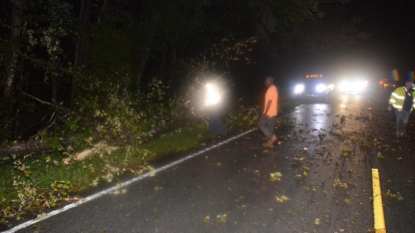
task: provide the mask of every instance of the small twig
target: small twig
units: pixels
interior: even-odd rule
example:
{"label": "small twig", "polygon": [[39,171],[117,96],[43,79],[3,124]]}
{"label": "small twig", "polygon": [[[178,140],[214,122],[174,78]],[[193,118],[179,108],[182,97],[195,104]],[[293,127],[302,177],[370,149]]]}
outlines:
{"label": "small twig", "polygon": [[[51,116],[49,122],[48,120],[47,124],[52,121],[53,118],[56,113],[56,111],[54,111]],[[60,107],[63,103],[63,100],[59,105]]]}
{"label": "small twig", "polygon": [[[45,127],[45,128],[40,131],[45,131],[46,130],[56,123],[56,122],[54,119],[53,122]],[[50,122],[49,120],[48,124]],[[43,136],[43,133],[42,134]]]}

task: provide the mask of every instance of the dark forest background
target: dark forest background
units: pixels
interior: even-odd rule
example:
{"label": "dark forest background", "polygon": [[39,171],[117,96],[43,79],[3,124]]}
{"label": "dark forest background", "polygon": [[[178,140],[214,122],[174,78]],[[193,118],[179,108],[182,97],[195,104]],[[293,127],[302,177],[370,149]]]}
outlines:
{"label": "dark forest background", "polygon": [[[228,109],[232,112],[238,105],[255,106],[259,103],[265,74],[277,76],[277,84],[282,87],[291,79],[284,72],[288,70],[298,70],[299,76],[303,70],[319,69],[317,64],[300,63],[306,60],[330,59],[330,54],[337,54],[354,48],[369,38],[370,32],[353,11],[356,3],[344,0],[174,0],[1,0],[0,43],[1,83],[0,120],[0,139],[4,147],[15,141],[31,139],[48,141],[51,145],[58,145],[73,135],[87,134],[100,138],[113,138],[131,142],[141,142],[145,136],[162,128],[172,127],[188,122],[197,112],[197,105],[184,105],[186,100],[195,98],[196,79],[202,82],[212,78],[221,81],[228,90]],[[283,95],[285,88],[280,88]]]}

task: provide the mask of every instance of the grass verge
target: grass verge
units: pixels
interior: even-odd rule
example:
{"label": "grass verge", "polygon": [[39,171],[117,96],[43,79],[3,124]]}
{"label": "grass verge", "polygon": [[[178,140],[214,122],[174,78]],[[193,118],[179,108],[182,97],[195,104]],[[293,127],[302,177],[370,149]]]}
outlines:
{"label": "grass verge", "polygon": [[[12,219],[20,219],[29,212],[43,212],[54,208],[73,199],[70,193],[75,195],[104,183],[113,183],[120,182],[120,177],[140,175],[147,171],[153,169],[148,165],[153,162],[164,159],[176,153],[185,152],[198,147],[202,144],[211,140],[206,124],[201,123],[197,125],[189,125],[172,131],[141,145],[126,145],[116,149],[102,142],[95,145],[92,149],[93,153],[81,161],[72,161],[64,164],[64,159],[68,157],[68,152],[62,153],[58,152],[49,154],[31,154],[21,157],[9,156],[0,163],[0,171],[2,175],[0,182],[0,225],[0,230],[11,226],[4,226]],[[228,116],[231,120],[227,122],[227,126],[234,132],[241,131],[255,127],[259,115],[256,109],[240,111],[236,114]],[[280,112],[290,112],[298,103],[287,102],[280,106]]]}

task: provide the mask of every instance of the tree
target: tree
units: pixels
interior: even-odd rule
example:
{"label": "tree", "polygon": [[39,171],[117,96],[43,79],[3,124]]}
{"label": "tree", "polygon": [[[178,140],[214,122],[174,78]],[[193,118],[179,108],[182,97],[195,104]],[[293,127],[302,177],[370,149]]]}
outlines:
{"label": "tree", "polygon": [[[78,35],[76,39],[76,43],[74,59],[74,66],[75,70],[81,68],[87,61],[87,55],[89,44],[89,36],[87,32],[89,27],[91,10],[91,0],[81,0],[81,5],[79,15],[79,22]],[[77,88],[76,78],[74,76],[72,79],[71,102],[71,107],[73,107],[75,103]]]}
{"label": "tree", "polygon": [[[14,137],[18,136],[21,125],[20,118],[27,114],[27,111],[33,111],[33,106],[23,95],[24,93],[40,90],[39,85],[35,88],[31,85],[34,83],[43,83],[45,88],[50,83],[49,91],[39,92],[48,101],[56,103],[57,83],[64,72],[61,65],[65,57],[61,46],[63,38],[67,35],[72,19],[70,11],[71,7],[66,1],[37,0],[33,1],[19,0],[14,0],[7,3],[3,9],[7,18],[5,19],[1,29],[4,33],[1,36],[1,48],[5,55],[1,57],[1,63],[5,64],[5,68],[1,74],[2,80],[3,96],[9,101],[2,103],[1,108],[7,112],[5,119],[7,127],[13,132]],[[47,97],[46,94],[52,94]]]}
{"label": "tree", "polygon": [[3,96],[7,99],[11,99],[13,96],[13,86],[15,82],[17,69],[17,65],[19,53],[19,39],[21,32],[21,25],[22,23],[21,18],[23,3],[17,0],[16,1],[12,1],[9,7],[11,7],[11,14],[9,14],[9,19],[10,25],[5,25],[9,30],[9,38],[4,38],[3,41],[7,43],[7,50],[5,50],[6,54],[7,54],[4,60],[5,62],[5,67],[3,75],[5,81],[1,83],[4,85]]}

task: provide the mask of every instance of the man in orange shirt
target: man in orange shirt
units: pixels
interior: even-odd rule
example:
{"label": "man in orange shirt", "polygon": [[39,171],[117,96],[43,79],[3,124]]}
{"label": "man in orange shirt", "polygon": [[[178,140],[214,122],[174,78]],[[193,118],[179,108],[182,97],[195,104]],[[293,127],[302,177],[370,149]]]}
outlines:
{"label": "man in orange shirt", "polygon": [[265,84],[268,88],[266,93],[264,110],[260,119],[258,125],[261,130],[269,140],[266,143],[262,144],[265,147],[272,147],[277,138],[274,131],[275,120],[277,115],[278,101],[278,91],[276,87],[273,83],[273,79],[270,75],[265,78]]}

